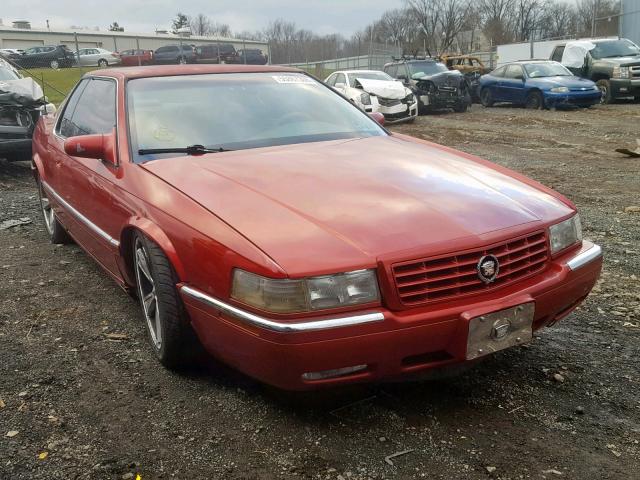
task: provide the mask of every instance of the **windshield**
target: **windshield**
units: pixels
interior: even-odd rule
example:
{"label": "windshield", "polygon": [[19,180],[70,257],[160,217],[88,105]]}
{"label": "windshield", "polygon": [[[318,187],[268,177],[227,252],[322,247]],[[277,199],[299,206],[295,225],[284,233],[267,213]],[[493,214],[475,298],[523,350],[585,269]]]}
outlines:
{"label": "windshield", "polygon": [[383,72],[355,72],[353,73],[349,73],[349,81],[351,87],[355,87],[355,82],[358,78],[374,80],[391,81],[395,80],[387,74]]}
{"label": "windshield", "polygon": [[17,80],[21,78],[13,71],[13,70],[2,65],[0,65],[0,81],[6,81]]}
{"label": "windshield", "polygon": [[364,113],[341,96],[305,74],[297,73],[263,72],[220,74],[190,75],[133,79],[127,85],[128,116],[131,141],[135,161],[146,161],[154,158],[175,156],[179,154],[146,155],[142,157],[136,153],[141,149],[173,148],[194,145],[235,150],[310,142],[387,135],[384,130]]}
{"label": "windshield", "polygon": [[567,68],[562,65],[558,63],[535,63],[533,64],[525,64],[524,67],[529,78],[535,78],[559,76],[571,76],[573,75]]}
{"label": "windshield", "polygon": [[411,76],[420,76],[431,75],[439,73],[448,71],[448,68],[444,64],[437,62],[424,61],[422,62],[412,62],[407,64],[411,73]]}
{"label": "windshield", "polygon": [[596,59],[619,57],[640,55],[640,48],[630,41],[626,39],[619,40],[605,41],[595,43],[595,47],[590,52],[592,57]]}

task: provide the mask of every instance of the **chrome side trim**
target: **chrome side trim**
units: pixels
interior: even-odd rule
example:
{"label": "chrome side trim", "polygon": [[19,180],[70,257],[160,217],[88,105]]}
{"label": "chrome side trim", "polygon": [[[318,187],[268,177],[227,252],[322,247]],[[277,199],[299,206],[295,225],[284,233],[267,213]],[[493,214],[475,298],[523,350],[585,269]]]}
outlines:
{"label": "chrome side trim", "polygon": [[602,248],[598,245],[594,244],[591,248],[577,255],[567,262],[567,266],[572,270],[576,270],[580,268],[594,260],[602,256]]}
{"label": "chrome side trim", "polygon": [[384,314],[380,312],[373,312],[351,316],[330,319],[316,320],[312,320],[296,323],[286,323],[265,318],[240,309],[208,295],[196,289],[185,285],[181,287],[181,291],[186,295],[203,303],[213,308],[218,309],[244,322],[255,326],[282,333],[301,332],[330,329],[358,325],[375,322],[384,321]]}
{"label": "chrome side trim", "polygon": [[66,201],[49,185],[46,182],[42,181],[43,186],[55,199],[59,203],[75,217],[89,228],[117,249],[121,243],[92,222],[85,216],[77,210]]}

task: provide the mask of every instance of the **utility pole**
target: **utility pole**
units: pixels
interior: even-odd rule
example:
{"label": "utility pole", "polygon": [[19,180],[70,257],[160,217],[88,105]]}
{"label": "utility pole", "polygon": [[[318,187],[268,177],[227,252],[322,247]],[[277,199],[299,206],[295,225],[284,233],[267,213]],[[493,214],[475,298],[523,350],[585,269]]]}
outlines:
{"label": "utility pole", "polygon": [[591,37],[594,38],[596,35],[596,21],[597,13],[599,9],[599,0],[594,0],[593,14],[592,21]]}

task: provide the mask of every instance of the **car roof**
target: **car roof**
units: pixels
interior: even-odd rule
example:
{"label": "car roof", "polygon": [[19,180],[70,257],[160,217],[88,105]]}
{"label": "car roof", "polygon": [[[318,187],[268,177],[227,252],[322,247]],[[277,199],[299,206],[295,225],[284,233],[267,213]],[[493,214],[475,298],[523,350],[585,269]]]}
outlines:
{"label": "car roof", "polygon": [[129,79],[155,77],[192,75],[207,74],[275,72],[288,72],[305,73],[301,70],[296,68],[280,66],[258,65],[216,64],[190,64],[186,65],[167,65],[132,67],[110,68],[88,72],[83,77],[108,77],[125,80]]}
{"label": "car roof", "polygon": [[508,62],[503,65],[500,66],[503,66],[513,64],[521,64],[519,65],[526,64],[547,63],[560,63],[553,60],[543,59],[532,59],[530,60],[521,60],[510,62]]}

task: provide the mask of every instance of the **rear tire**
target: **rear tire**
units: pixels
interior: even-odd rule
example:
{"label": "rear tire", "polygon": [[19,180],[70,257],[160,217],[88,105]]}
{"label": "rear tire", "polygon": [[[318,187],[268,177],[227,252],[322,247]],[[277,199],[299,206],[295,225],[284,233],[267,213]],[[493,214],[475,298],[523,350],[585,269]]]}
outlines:
{"label": "rear tire", "polygon": [[185,57],[181,57],[178,59],[178,63],[181,64],[186,64],[187,62],[187,61]]}
{"label": "rear tire", "polygon": [[39,176],[36,179],[38,190],[38,195],[46,229],[53,244],[65,244],[72,243],[72,239],[64,228],[59,222],[51,205],[48,195],[43,186]]}
{"label": "rear tire", "polygon": [[100,68],[104,68],[108,66],[108,61],[105,59],[101,59],[98,61],[98,65]]}
{"label": "rear tire", "polygon": [[480,100],[481,104],[485,107],[492,107],[494,103],[494,100],[493,100],[491,91],[487,88],[484,89],[480,91]]}
{"label": "rear tire", "polygon": [[525,103],[525,108],[529,109],[538,110],[543,109],[544,103],[542,94],[538,91],[532,91],[527,97]]}
{"label": "rear tire", "polygon": [[196,337],[189,324],[180,296],[176,287],[178,279],[172,266],[160,247],[139,232],[133,235],[133,259],[137,291],[151,346],[158,360],[167,368],[176,368],[190,362],[199,349],[193,347],[198,345]]}
{"label": "rear tire", "polygon": [[50,64],[50,68],[55,69],[59,69],[60,66],[58,61],[54,59],[55,60],[51,60],[49,66]]}

